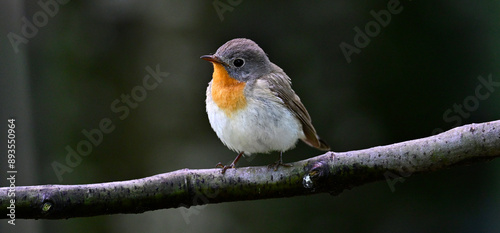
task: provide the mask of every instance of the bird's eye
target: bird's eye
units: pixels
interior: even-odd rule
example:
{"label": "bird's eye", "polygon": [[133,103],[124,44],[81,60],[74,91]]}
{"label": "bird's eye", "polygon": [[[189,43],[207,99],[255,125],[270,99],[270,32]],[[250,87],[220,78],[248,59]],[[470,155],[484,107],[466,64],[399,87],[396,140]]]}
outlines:
{"label": "bird's eye", "polygon": [[234,60],[233,63],[235,67],[239,67],[243,66],[245,62],[244,61],[243,59],[239,58],[238,58]]}

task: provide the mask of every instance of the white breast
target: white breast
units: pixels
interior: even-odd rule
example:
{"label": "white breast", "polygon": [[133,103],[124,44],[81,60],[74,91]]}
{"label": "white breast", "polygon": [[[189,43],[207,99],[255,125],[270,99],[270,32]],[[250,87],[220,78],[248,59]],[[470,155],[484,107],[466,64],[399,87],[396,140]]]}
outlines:
{"label": "white breast", "polygon": [[238,152],[245,152],[245,154],[258,153],[265,153],[273,151],[285,151],[294,147],[299,138],[304,138],[301,122],[283,105],[280,99],[272,94],[266,86],[265,81],[257,80],[255,89],[249,95],[253,95],[252,99],[247,97],[247,106],[229,117],[212,101],[210,87],[211,89],[211,83],[207,89],[207,97],[206,102],[208,115],[211,126],[223,143],[231,149]]}

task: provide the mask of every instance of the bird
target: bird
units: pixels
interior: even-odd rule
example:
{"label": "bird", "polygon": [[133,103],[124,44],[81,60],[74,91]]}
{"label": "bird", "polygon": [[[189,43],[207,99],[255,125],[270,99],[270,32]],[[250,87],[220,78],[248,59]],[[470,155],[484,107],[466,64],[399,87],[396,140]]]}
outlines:
{"label": "bird", "polygon": [[276,171],[279,166],[288,167],[292,165],[283,163],[282,153],[294,147],[299,139],[314,148],[325,151],[330,150],[329,145],[318,136],[312,124],[310,115],[291,86],[291,79],[281,68],[270,61],[266,53],[254,41],[244,38],[237,38],[228,41],[216,50],[215,54],[201,56],[200,58],[212,63],[214,71],[206,91],[206,110],[211,127],[223,144],[239,154],[230,165],[224,165],[220,162],[215,166],[222,169],[223,175],[229,168],[234,168],[240,158],[255,153],[269,153],[275,151],[279,152],[278,160],[272,165]]}

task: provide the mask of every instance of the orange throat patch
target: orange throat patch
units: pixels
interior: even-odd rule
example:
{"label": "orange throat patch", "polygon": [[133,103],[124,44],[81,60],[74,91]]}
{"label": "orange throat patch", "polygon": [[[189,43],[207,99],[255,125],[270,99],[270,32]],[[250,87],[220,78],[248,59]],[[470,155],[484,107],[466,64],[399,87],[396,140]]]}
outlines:
{"label": "orange throat patch", "polygon": [[215,63],[213,61],[214,70],[211,91],[212,98],[219,108],[223,110],[228,117],[231,117],[232,114],[246,106],[247,102],[244,94],[245,82],[241,82],[235,79],[231,78],[225,69],[221,64]]}

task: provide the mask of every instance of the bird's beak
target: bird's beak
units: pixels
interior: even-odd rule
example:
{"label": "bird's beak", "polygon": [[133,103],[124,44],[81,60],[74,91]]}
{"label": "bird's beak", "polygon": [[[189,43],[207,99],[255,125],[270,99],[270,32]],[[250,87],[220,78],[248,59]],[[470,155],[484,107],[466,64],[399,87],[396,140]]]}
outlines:
{"label": "bird's beak", "polygon": [[228,64],[221,60],[218,56],[212,55],[204,55],[199,58],[206,60],[207,61],[218,63],[224,65],[228,66],[226,65]]}

